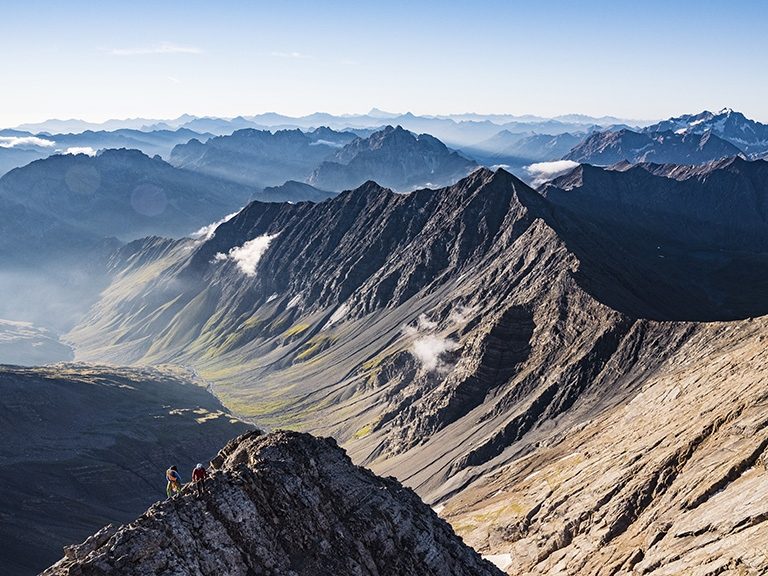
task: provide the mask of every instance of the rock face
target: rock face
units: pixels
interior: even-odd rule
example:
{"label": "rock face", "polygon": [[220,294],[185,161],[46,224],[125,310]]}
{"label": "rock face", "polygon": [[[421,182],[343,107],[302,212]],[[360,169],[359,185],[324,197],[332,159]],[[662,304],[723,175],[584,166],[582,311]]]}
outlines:
{"label": "rock face", "polygon": [[409,191],[421,186],[437,187],[451,184],[477,168],[476,163],[447,148],[442,142],[428,134],[415,135],[400,127],[388,126],[368,137],[356,139],[337,152],[334,157],[321,164],[309,177],[308,182],[320,188],[332,190],[346,190],[356,188],[370,179],[383,186],[399,191]]}
{"label": "rock face", "polygon": [[503,468],[477,482],[448,504],[442,513],[472,546],[481,551],[508,555],[508,573],[538,575],[632,574],[663,575],[692,574],[765,574],[768,570],[768,474],[765,467],[768,443],[764,405],[768,394],[765,345],[768,340],[768,320],[764,318],[752,321],[699,325],[685,344],[669,355],[657,348],[666,358],[642,377],[642,382],[623,402],[547,439],[540,447],[508,462]]}
{"label": "rock face", "polygon": [[646,162],[688,164],[699,164],[739,155],[743,152],[736,146],[712,133],[701,134],[697,133],[653,132],[637,132],[627,129],[623,129],[616,131],[594,132],[563,157],[567,160],[604,166],[624,161],[633,163]]}
{"label": "rock face", "polygon": [[379,478],[367,470],[355,466],[334,441],[291,432],[279,432],[261,437],[257,431],[230,442],[212,462],[212,476],[207,482],[207,494],[200,498],[189,492],[153,506],[139,519],[121,528],[108,527],[79,546],[68,547],[65,558],[43,573],[47,576],[161,574],[311,576],[330,574],[341,576],[424,575],[490,576],[502,573],[461,542],[452,529],[411,491],[390,478]]}
{"label": "rock face", "polygon": [[127,522],[165,494],[164,470],[175,462],[187,480],[195,463],[214,455],[221,445],[252,427],[230,416],[221,404],[202,387],[175,373],[147,369],[103,368],[80,365],[59,365],[42,368],[0,367],[0,459],[4,467],[0,480],[0,561],[3,574],[19,576],[35,573],[59,558],[62,546],[80,540],[108,522]]}

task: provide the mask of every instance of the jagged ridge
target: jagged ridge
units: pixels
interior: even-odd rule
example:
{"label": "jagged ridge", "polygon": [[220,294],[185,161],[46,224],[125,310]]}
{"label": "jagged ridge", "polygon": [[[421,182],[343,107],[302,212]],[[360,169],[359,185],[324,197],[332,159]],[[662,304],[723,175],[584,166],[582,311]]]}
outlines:
{"label": "jagged ridge", "polygon": [[120,528],[108,527],[81,545],[68,548],[64,559],[43,573],[47,576],[168,574],[305,576],[332,575],[492,576],[502,573],[461,542],[452,529],[412,492],[391,478],[379,478],[364,468],[355,467],[334,441],[291,432],[280,432],[264,436],[254,431],[230,442],[211,463],[213,475],[207,482],[208,493],[201,500],[189,493],[158,504],[133,523]]}

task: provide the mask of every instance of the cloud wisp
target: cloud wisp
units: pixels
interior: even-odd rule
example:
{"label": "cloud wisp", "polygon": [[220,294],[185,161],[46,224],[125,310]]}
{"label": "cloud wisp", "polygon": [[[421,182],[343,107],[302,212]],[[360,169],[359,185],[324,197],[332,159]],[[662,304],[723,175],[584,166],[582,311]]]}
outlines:
{"label": "cloud wisp", "polygon": [[454,340],[430,332],[436,330],[438,326],[437,322],[430,320],[425,314],[421,314],[417,320],[416,326],[406,326],[403,330],[407,336],[415,337],[410,347],[409,351],[425,371],[430,372],[434,371],[445,372],[450,369],[450,365],[444,362],[440,357],[444,354],[459,349],[459,343]]}
{"label": "cloud wisp", "polygon": [[528,166],[524,169],[532,176],[532,186],[536,187],[562,175],[567,173],[578,166],[580,163],[570,160],[560,160],[556,161],[535,163]]}
{"label": "cloud wisp", "polygon": [[0,136],[0,148],[14,148],[18,147],[21,148],[31,146],[49,148],[55,146],[55,142],[53,141],[33,136],[24,136],[20,137],[14,136]]}
{"label": "cloud wisp", "polygon": [[211,239],[214,237],[216,228],[222,224],[227,222],[236,216],[240,212],[237,211],[225,216],[221,219],[212,223],[202,227],[189,236],[194,239],[206,241]]}
{"label": "cloud wisp", "polygon": [[65,154],[77,155],[78,154],[84,154],[91,157],[96,156],[97,151],[93,148],[88,146],[81,147],[70,147],[66,149]]}
{"label": "cloud wisp", "polygon": [[111,55],[120,56],[155,55],[164,54],[200,54],[204,51],[196,46],[182,45],[166,41],[150,46],[127,48],[115,48],[108,51]]}
{"label": "cloud wisp", "polygon": [[254,276],[256,273],[256,269],[260,260],[268,248],[273,239],[277,237],[279,233],[259,236],[246,242],[242,246],[231,248],[227,254],[219,253],[215,254],[214,261],[221,261],[230,260],[234,261],[239,269],[247,276]]}
{"label": "cloud wisp", "polygon": [[274,51],[270,54],[275,57],[288,59],[303,60],[313,58],[310,55],[295,51],[286,52],[280,51]]}

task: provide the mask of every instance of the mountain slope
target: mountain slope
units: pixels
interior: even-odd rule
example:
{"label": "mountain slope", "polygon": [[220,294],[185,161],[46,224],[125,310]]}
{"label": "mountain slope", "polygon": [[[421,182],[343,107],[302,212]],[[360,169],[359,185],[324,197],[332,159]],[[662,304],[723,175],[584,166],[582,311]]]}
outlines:
{"label": "mountain slope", "polygon": [[[578,275],[587,289],[609,305],[633,315],[662,319],[689,320],[729,320],[761,315],[768,311],[759,296],[768,284],[768,162],[734,158],[696,167],[645,164],[636,166],[621,165],[610,171],[584,165],[546,185],[541,191],[552,207],[552,221],[563,239],[580,259],[582,265]],[[598,274],[609,267],[614,278],[609,285],[604,285]],[[626,288],[616,294],[616,284]]]}
{"label": "mountain slope", "polygon": [[356,188],[368,180],[374,180],[385,187],[405,191],[421,186],[441,186],[449,184],[465,176],[477,167],[476,163],[447,148],[442,142],[427,134],[414,135],[400,127],[388,126],[366,138],[356,139],[337,152],[332,159],[325,161],[316,168],[308,179],[309,183],[321,188],[333,190],[343,190]]}
{"label": "mountain slope", "polygon": [[201,500],[189,494],[156,505],[134,523],[120,528],[107,528],[79,546],[68,549],[66,558],[42,574],[49,575],[84,573],[134,575],[163,573],[307,575],[443,575],[490,576],[502,573],[461,543],[449,526],[411,492],[392,479],[381,479],[364,469],[355,467],[333,440],[282,432],[267,436],[245,435],[228,444],[212,462],[213,476],[206,482],[208,494]]}
{"label": "mountain slope", "polygon": [[232,418],[208,392],[176,374],[147,369],[98,368],[79,365],[60,365],[48,368],[29,368],[0,367],[0,431],[3,437],[0,453],[5,470],[0,478],[0,561],[5,575],[34,574],[59,557],[62,546],[81,539],[108,522],[126,522],[164,495],[164,469],[176,462],[185,479],[196,462],[214,455],[218,446],[250,427]]}
{"label": "mountain slope", "polygon": [[518,456],[447,503],[442,513],[468,542],[482,552],[506,555],[509,573],[576,575],[591,574],[665,574],[730,573],[761,574],[767,572],[768,516],[764,466],[768,444],[764,406],[768,393],[764,348],[768,332],[766,318],[750,321],[697,325],[688,341],[669,355],[660,341],[656,348],[666,359],[632,376],[643,382],[622,402],[584,422],[547,437],[537,449]]}
{"label": "mountain slope", "polygon": [[255,191],[251,188],[177,169],[157,158],[153,159],[136,150],[107,150],[95,157],[80,155],[56,155],[10,172],[0,179],[0,197],[13,202],[91,235],[117,237],[124,240],[155,234],[183,236],[241,207]]}
{"label": "mountain slope", "polygon": [[568,152],[563,159],[603,166],[625,161],[632,163],[648,162],[686,164],[699,164],[734,156],[741,154],[741,150],[732,144],[711,133],[699,134],[695,133],[655,132],[636,132],[626,129],[615,131],[595,132]]}
{"label": "mountain slope", "polygon": [[[721,426],[720,415],[738,412],[739,394],[731,394],[729,357],[744,343],[753,349],[764,335],[764,321],[740,321],[765,312],[755,278],[765,274],[765,164],[737,159],[700,167],[621,166],[609,171],[584,165],[537,192],[504,171],[479,170],[451,187],[397,195],[371,182],[321,204],[282,205],[254,203],[220,227],[209,241],[193,246],[186,241],[126,247],[115,280],[85,322],[70,334],[82,358],[135,362],[174,362],[196,366],[229,408],[269,425],[286,425],[339,438],[355,460],[382,474],[393,474],[431,503],[442,503],[458,530],[486,553],[523,552],[520,569],[557,574],[572,555],[588,574],[602,573],[592,555],[618,570],[639,547],[644,555],[651,545],[616,539],[624,533],[648,534],[642,518],[650,498],[674,483],[674,470],[686,466],[688,450],[697,448],[698,426]],[[703,395],[719,407],[718,412],[689,412],[674,404],[658,435],[669,439],[659,458],[647,443],[649,422],[620,419],[634,399],[658,384],[660,404],[679,370],[692,380],[709,354],[721,359],[712,382],[701,382]],[[560,524],[548,524],[534,501],[528,509],[516,503],[540,484],[527,476],[538,469],[560,474],[566,487],[550,500],[547,490],[539,500],[556,509],[569,499],[572,484],[584,491]],[[605,476],[594,493],[581,485],[583,468],[554,464],[576,449],[603,453],[612,433],[626,440],[589,472]],[[739,455],[718,451],[716,441],[687,470],[699,479],[711,467],[742,470]],[[763,377],[763,365],[755,362],[733,372],[737,390]],[[730,282],[703,297],[700,279],[710,274]],[[666,518],[683,503],[677,491],[658,510]],[[571,538],[582,521],[590,546]],[[587,531],[589,513],[606,519]],[[514,499],[492,498],[497,489]],[[488,498],[500,509],[484,509]]]}

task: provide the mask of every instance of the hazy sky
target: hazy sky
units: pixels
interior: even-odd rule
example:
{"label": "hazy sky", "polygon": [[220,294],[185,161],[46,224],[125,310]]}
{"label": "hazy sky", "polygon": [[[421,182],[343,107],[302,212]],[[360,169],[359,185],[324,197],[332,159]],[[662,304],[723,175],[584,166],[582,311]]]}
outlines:
{"label": "hazy sky", "polygon": [[222,1],[24,1],[0,3],[0,127],[55,117],[95,120],[130,117],[170,118],[184,113],[227,116],[274,111],[297,116],[320,110],[333,113],[362,113],[374,106],[390,111],[435,114],[468,112],[555,115],[573,112],[634,118],[656,118],[728,106],[768,122],[768,77],[766,73],[768,1],[653,0],[431,1]]}

